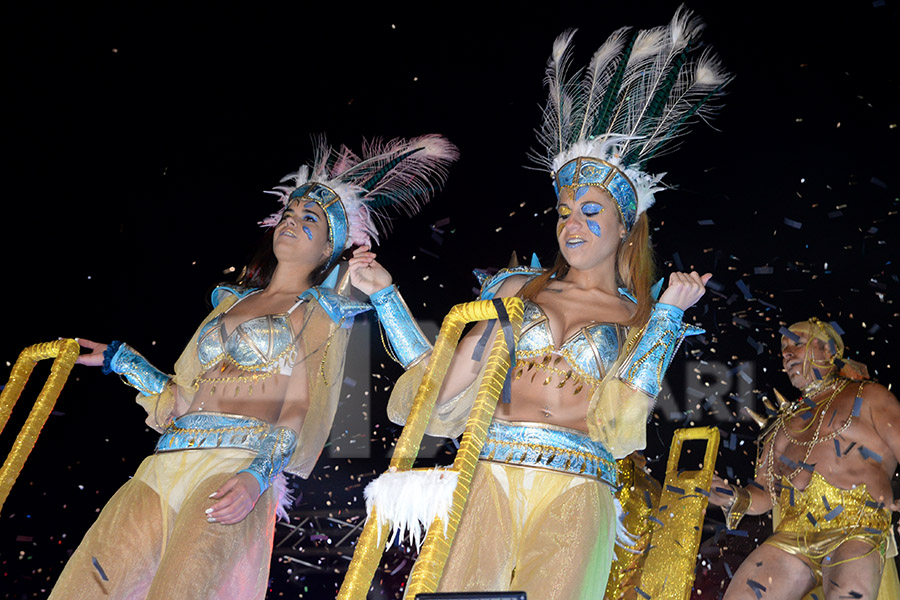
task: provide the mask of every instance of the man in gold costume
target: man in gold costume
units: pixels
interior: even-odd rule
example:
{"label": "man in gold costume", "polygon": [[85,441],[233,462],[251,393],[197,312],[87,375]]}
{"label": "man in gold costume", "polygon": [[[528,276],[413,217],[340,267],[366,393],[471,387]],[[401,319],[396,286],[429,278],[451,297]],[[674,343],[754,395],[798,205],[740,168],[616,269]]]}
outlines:
{"label": "man in gold costume", "polygon": [[810,594],[822,600],[849,598],[856,600],[900,598],[894,556],[897,552],[891,528],[891,508],[894,504],[891,483],[900,455],[900,403],[887,388],[869,380],[864,366],[843,357],[844,345],[834,326],[813,318],[784,329],[781,344],[783,367],[793,386],[802,392],[802,399],[792,402],[784,401],[772,422],[764,430],[760,438],[755,480],[743,489],[715,477],[709,501],[726,511],[726,526],[733,531],[744,514],[758,515],[773,510],[774,533],[745,560],[734,575],[724,600],[798,600]]}

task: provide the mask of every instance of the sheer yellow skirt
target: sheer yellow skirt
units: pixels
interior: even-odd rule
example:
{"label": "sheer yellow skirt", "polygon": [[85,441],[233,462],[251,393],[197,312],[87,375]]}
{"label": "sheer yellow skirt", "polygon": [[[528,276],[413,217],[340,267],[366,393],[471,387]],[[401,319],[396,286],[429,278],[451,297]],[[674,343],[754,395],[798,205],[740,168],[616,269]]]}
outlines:
{"label": "sheer yellow skirt", "polygon": [[610,488],[598,480],[539,468],[478,461],[470,492],[439,588],[442,592],[483,591],[525,591],[529,599],[542,600],[602,599],[611,565],[616,528],[614,501]]}
{"label": "sheer yellow skirt", "polygon": [[228,598],[263,599],[266,591],[276,512],[275,488],[271,487],[261,496],[255,507],[243,521],[232,526],[207,522],[205,511],[215,501],[208,497],[239,470],[249,465],[255,454],[245,449],[199,449],[155,454],[145,459],[132,479],[122,486],[105,507],[68,562],[51,594],[50,599],[223,599]]}

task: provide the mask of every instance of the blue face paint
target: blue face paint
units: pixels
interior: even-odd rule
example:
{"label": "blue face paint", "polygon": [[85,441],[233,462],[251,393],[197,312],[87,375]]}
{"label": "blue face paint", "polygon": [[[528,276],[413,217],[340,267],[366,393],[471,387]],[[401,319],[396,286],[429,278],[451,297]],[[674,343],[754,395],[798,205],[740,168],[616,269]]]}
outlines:
{"label": "blue face paint", "polygon": [[580,186],[576,191],[574,197],[574,201],[577,202],[581,198],[590,190],[590,186]]}
{"label": "blue face paint", "polygon": [[[313,235],[311,231],[308,227],[304,225],[302,228],[303,232],[307,235],[308,239],[311,240],[313,239]],[[599,226],[598,229],[599,231]]]}
{"label": "blue face paint", "polygon": [[601,229],[600,225],[596,222],[591,220],[586,220],[587,227],[591,232],[599,238],[601,235]]}

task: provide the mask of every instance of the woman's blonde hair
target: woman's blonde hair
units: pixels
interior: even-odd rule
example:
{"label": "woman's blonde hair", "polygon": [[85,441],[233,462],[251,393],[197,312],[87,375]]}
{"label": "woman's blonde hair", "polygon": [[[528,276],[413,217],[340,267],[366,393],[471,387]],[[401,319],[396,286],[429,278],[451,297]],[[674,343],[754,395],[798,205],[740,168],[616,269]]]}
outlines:
{"label": "woman's blonde hair", "polygon": [[[641,326],[648,320],[653,304],[651,292],[656,272],[656,262],[649,235],[649,223],[646,213],[641,213],[628,235],[624,238],[617,252],[616,263],[616,282],[630,291],[637,300],[637,307],[631,319],[625,324],[629,326]],[[553,265],[541,274],[524,285],[517,295],[523,299],[532,300],[547,287],[552,279],[564,279],[570,267],[559,251]]]}

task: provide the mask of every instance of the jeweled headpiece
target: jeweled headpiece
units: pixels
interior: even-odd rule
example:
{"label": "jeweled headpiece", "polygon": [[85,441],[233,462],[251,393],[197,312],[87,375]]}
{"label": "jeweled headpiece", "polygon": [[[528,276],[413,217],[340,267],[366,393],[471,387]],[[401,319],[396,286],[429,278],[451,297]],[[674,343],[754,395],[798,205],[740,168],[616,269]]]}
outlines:
{"label": "jeweled headpiece", "polygon": [[571,58],[571,42],[576,30],[567,30],[556,39],[546,71],[549,96],[539,137],[545,153],[533,156],[537,162],[551,171],[557,196],[565,188],[579,190],[591,185],[605,189],[616,202],[623,225],[630,231],[639,215],[652,205],[663,174],[654,175],[644,171],[647,161],[668,147],[684,132],[685,125],[698,118],[705,119],[717,110],[709,101],[721,95],[723,87],[730,79],[715,55],[707,49],[697,55],[700,45],[697,38],[704,25],[682,6],[668,25],[633,32],[627,27],[615,31],[594,54],[583,77],[580,70],[570,77],[566,74]]}
{"label": "jeweled headpiece", "polygon": [[409,140],[397,139],[385,143],[380,141],[364,142],[361,158],[343,145],[338,149],[329,148],[323,138],[319,141],[313,166],[302,166],[298,172],[287,175],[281,182],[291,181],[292,185],[278,186],[268,193],[278,194],[283,207],[259,224],[268,227],[276,225],[287,207],[294,200],[315,202],[322,208],[326,216],[332,251],[328,265],[334,263],[344,250],[353,245],[368,245],[379,240],[379,226],[382,233],[389,231],[390,217],[384,209],[392,207],[414,215],[446,179],[448,166],[459,157],[457,148],[441,135],[427,135]]}

